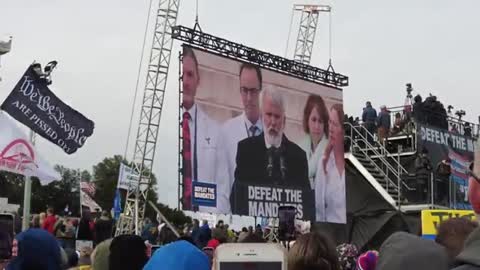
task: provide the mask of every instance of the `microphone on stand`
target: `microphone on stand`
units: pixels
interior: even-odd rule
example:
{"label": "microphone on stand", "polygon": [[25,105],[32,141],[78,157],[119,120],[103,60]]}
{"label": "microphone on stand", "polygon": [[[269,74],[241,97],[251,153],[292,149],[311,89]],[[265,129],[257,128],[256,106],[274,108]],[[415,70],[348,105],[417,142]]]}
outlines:
{"label": "microphone on stand", "polygon": [[280,157],[280,169],[282,181],[285,181],[286,177],[286,172],[287,170],[286,163],[284,155],[284,150],[283,146],[280,146],[279,150],[278,148],[278,152]]}
{"label": "microphone on stand", "polygon": [[274,158],[274,147],[270,147],[267,151],[267,171],[268,177],[272,177],[273,176]]}

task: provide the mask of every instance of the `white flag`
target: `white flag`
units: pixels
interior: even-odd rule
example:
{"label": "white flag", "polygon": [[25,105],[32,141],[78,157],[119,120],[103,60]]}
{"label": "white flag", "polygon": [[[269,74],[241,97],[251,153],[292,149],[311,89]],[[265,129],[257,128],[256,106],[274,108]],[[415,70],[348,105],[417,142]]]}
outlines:
{"label": "white flag", "polygon": [[45,185],[56,180],[60,180],[61,178],[60,174],[53,169],[38,153],[27,137],[17,125],[4,113],[0,110],[0,171],[7,171],[27,176],[38,177],[42,185]]}
{"label": "white flag", "polygon": [[119,176],[117,186],[118,189],[130,190],[134,190],[137,188],[138,184],[139,175],[135,173],[135,171],[131,168],[121,163],[119,171]]}

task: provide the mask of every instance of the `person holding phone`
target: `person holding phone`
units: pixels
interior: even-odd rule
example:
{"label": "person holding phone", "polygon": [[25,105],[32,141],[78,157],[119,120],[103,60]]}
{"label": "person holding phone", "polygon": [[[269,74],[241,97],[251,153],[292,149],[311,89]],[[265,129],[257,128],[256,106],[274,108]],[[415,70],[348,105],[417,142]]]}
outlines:
{"label": "person holding phone", "polygon": [[216,251],[213,261],[213,265],[212,269],[217,270],[287,270],[287,256],[286,251],[280,244],[256,243],[241,243],[239,244],[224,244],[219,246]]}

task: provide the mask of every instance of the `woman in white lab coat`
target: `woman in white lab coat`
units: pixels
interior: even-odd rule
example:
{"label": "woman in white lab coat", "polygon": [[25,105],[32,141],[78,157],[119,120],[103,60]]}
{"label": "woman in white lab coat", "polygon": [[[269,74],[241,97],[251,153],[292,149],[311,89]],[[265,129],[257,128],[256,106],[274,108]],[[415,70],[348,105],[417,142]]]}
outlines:
{"label": "woman in white lab coat", "polygon": [[305,134],[304,139],[300,142],[299,146],[306,152],[308,163],[309,177],[311,188],[315,188],[315,178],[318,164],[320,164],[321,158],[328,144],[328,137],[329,129],[328,124],[329,116],[323,98],[317,95],[310,95],[307,100],[304,110],[303,119],[303,127]]}
{"label": "woman in white lab coat", "polygon": [[329,111],[329,143],[324,154],[323,159],[318,166],[315,183],[316,215],[317,221],[323,222],[342,223],[346,223],[346,206],[345,183],[345,170],[344,147],[343,108],[341,104],[334,104]]}

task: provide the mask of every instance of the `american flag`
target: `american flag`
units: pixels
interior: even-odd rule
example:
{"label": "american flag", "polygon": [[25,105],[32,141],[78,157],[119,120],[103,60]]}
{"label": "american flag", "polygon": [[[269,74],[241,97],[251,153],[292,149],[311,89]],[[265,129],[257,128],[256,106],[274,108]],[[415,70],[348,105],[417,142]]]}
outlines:
{"label": "american flag", "polygon": [[96,191],[96,187],[94,183],[92,182],[80,182],[80,187],[82,191],[83,191],[92,197],[94,196]]}

